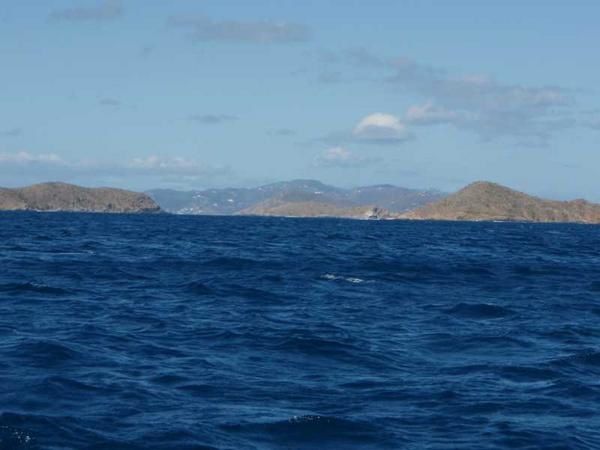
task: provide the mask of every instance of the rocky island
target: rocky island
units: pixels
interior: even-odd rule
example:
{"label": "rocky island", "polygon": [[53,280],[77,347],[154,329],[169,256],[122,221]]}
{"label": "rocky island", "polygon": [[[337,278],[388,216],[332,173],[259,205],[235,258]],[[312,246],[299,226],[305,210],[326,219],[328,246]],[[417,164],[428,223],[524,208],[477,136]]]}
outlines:
{"label": "rocky island", "polygon": [[44,183],[16,189],[0,188],[0,210],[47,211],[88,212],[119,213],[156,213],[161,211],[160,207],[146,194],[111,188],[87,188],[65,183],[53,182],[51,183]]}
{"label": "rocky island", "polygon": [[457,192],[443,199],[402,214],[397,218],[428,220],[477,221],[508,221],[600,223],[600,204],[596,204],[583,200],[561,201],[549,200],[531,196],[526,194],[495,183],[479,181],[471,184]]}

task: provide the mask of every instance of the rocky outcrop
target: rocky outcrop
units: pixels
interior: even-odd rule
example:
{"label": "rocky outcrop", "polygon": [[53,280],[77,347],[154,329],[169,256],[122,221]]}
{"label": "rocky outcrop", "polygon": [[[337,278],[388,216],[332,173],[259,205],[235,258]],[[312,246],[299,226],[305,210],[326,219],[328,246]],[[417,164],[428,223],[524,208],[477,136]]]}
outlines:
{"label": "rocky outcrop", "polygon": [[43,183],[22,188],[14,189],[0,188],[0,210],[62,211],[83,212],[130,213],[153,213],[160,212],[160,208],[150,197],[145,194],[125,190],[109,188],[87,188],[64,183]]}

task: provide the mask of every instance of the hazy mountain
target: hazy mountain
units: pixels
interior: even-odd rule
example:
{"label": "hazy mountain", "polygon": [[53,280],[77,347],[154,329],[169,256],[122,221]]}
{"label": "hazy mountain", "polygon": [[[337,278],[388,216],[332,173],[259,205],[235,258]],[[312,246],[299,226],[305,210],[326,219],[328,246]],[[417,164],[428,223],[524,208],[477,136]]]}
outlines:
{"label": "hazy mountain", "polygon": [[495,183],[485,182],[476,182],[439,201],[416,209],[400,216],[401,218],[439,220],[467,220],[471,221],[486,220],[549,222],[567,222],[600,223],[600,205],[591,203],[584,200],[564,201],[556,201],[537,198]]}
{"label": "hazy mountain", "polygon": [[370,186],[351,189],[345,189],[327,185],[315,180],[295,180],[264,185],[254,188],[231,188],[194,191],[155,190],[147,192],[165,211],[181,214],[220,214],[225,215],[245,213],[254,214],[262,203],[269,201],[281,203],[315,202],[321,204],[326,204],[339,209],[343,208],[364,207],[374,205],[393,212],[402,212],[443,198],[444,194],[436,191],[414,190],[388,185]]}
{"label": "hazy mountain", "polygon": [[0,210],[68,211],[89,212],[135,213],[152,213],[161,211],[159,206],[146,194],[111,188],[86,188],[64,183],[43,183],[22,188],[12,189],[0,188]]}

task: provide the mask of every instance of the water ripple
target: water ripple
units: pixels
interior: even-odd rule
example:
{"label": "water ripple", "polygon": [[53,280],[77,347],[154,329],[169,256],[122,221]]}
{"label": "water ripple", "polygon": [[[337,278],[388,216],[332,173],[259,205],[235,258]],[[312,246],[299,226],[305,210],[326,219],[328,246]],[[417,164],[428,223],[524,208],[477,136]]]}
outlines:
{"label": "water ripple", "polygon": [[600,361],[600,227],[552,224],[462,223],[280,219],[276,218],[0,213],[0,450],[155,450],[418,449],[600,448],[598,420]]}

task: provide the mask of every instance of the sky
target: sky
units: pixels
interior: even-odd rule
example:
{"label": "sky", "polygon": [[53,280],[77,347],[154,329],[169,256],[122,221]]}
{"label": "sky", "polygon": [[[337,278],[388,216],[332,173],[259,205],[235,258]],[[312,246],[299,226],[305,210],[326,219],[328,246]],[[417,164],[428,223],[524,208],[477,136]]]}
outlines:
{"label": "sky", "polygon": [[158,188],[189,189],[255,185],[305,177],[344,187],[386,183],[413,188],[430,188],[451,192],[475,180],[490,180],[540,196],[562,199],[581,198],[600,202],[600,61],[598,57],[600,1],[510,0],[492,2],[457,0],[0,0],[0,186],[15,187],[43,181],[64,181],[89,186],[112,186],[137,190]]}

